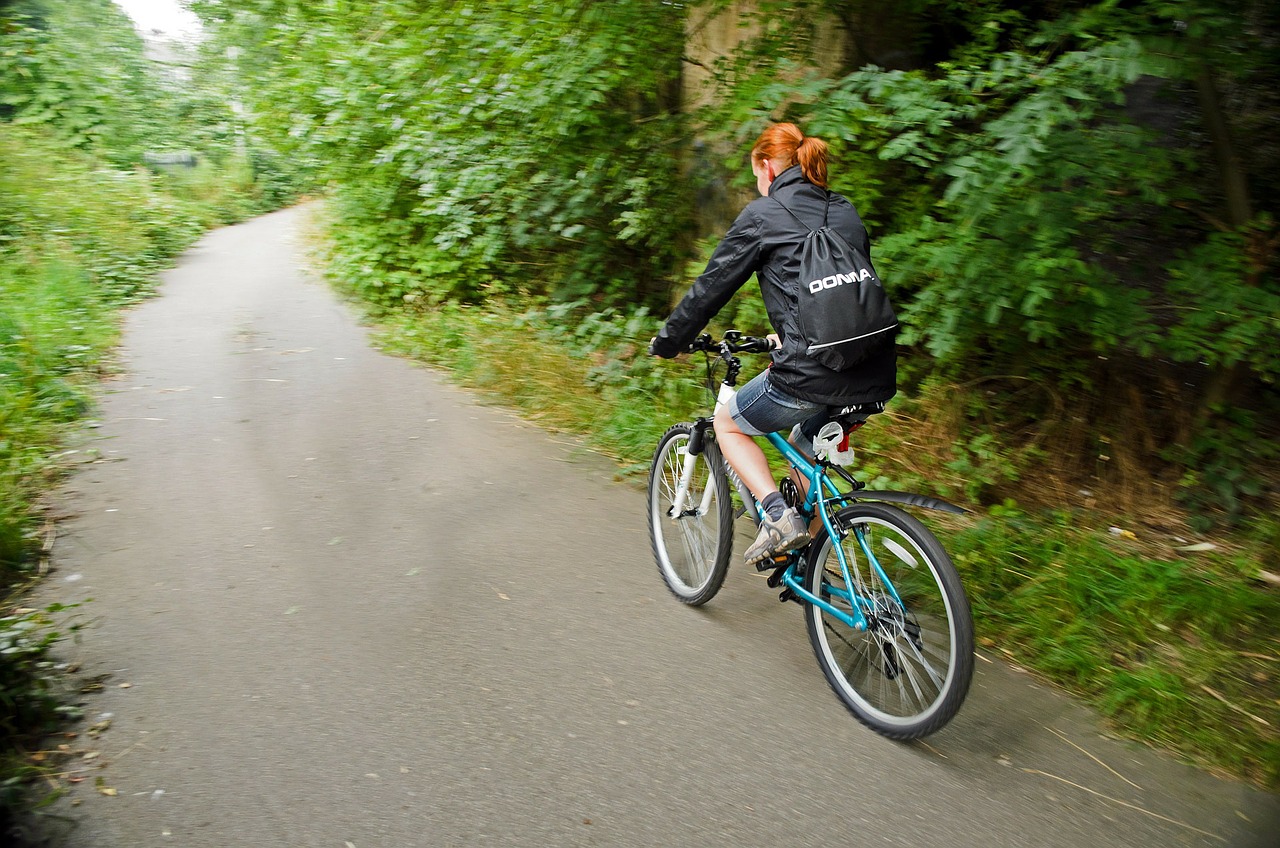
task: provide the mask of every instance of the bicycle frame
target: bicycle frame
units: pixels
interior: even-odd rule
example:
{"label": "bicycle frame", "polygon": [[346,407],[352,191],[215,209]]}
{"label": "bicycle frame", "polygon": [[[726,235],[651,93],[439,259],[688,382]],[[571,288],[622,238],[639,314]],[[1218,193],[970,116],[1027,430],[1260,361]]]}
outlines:
{"label": "bicycle frame", "polygon": [[[793,558],[772,585],[784,584],[794,597],[822,609],[856,630],[865,631],[869,625],[862,609],[873,607],[876,602],[857,593],[853,587],[861,585],[861,580],[854,577],[841,542],[845,535],[832,522],[831,505],[866,499],[890,501],[963,514],[963,509],[931,497],[903,492],[858,490],[862,494],[842,493],[828,476],[825,463],[817,461],[812,462],[779,433],[768,433],[765,438],[797,472],[809,481],[804,501],[798,505],[805,518],[819,517],[833,543],[846,588],[829,587],[829,591],[849,602],[851,612],[844,611],[804,589],[797,571],[798,559]],[[686,501],[706,431],[712,427],[713,417],[696,420],[684,458],[679,485],[667,514],[676,519],[687,513]],[[723,347],[719,350],[729,364],[729,370],[719,387],[714,408],[716,413],[735,396],[738,363],[730,348]],[[899,594],[863,536],[861,530],[857,530],[858,544],[868,562],[897,605],[904,606]],[[703,516],[710,510],[714,493],[713,486],[706,486],[699,504],[693,512]],[[730,475],[746,507],[760,506],[736,475]]]}
{"label": "bicycle frame", "polygon": [[[837,543],[835,548],[846,586],[851,588],[855,583],[842,546],[838,543],[842,536],[832,522],[828,503],[848,499],[827,476],[821,463],[812,462],[778,433],[769,433],[766,438],[788,463],[810,482],[801,510],[807,516],[819,515],[831,539]],[[796,572],[796,562],[791,562],[783,573],[781,581],[797,598],[819,607],[859,631],[867,629],[867,620],[862,611],[862,606],[873,602],[848,591],[832,587],[831,591],[849,601],[852,614],[838,608],[804,589]],[[700,449],[701,438],[695,436],[686,450],[679,485],[667,514],[677,518],[685,512],[687,498]],[[859,544],[870,564],[899,605],[901,600],[884,570],[863,540],[859,537]],[[732,385],[720,384],[715,411],[728,403],[736,391]],[[708,485],[696,510],[700,514],[706,514],[710,507],[714,489]],[[711,419],[700,419],[695,433],[703,434],[711,425]]]}
{"label": "bicycle frame", "polygon": [[[769,433],[766,438],[791,466],[809,481],[805,498],[800,507],[806,517],[819,516],[830,538],[833,542],[846,587],[852,587],[859,582],[853,579],[843,547],[839,542],[843,537],[832,522],[828,505],[830,501],[843,501],[848,499],[827,476],[823,464],[810,461],[796,448],[778,433]],[[862,611],[862,606],[873,602],[850,591],[830,587],[830,591],[846,599],[850,604],[852,615],[804,589],[794,561],[787,566],[780,580],[797,598],[822,609],[857,630],[862,631],[867,628],[867,620]],[[858,531],[859,545],[871,566],[900,605],[901,600],[891,582]]]}

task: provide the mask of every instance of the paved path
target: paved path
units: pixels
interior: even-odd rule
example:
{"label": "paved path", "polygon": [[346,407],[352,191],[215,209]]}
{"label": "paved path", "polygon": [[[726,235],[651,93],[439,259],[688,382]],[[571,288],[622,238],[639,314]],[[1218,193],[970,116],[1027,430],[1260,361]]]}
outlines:
{"label": "paved path", "polygon": [[1107,739],[1088,711],[1006,665],[981,660],[971,697],[954,724],[922,745],[887,742],[856,724],[830,693],[810,652],[798,607],[778,604],[759,578],[737,567],[712,605],[693,611],[670,600],[651,562],[640,490],[616,480],[609,462],[472,399],[427,370],[373,351],[350,311],[299,266],[299,209],[211,233],[163,278],[162,295],[129,315],[120,377],[110,382],[89,446],[101,454],[72,479],[46,600],[94,599],[82,612],[90,625],[67,651],[87,676],[106,675],[103,692],[88,696],[86,727],[109,719],[109,730],[73,741],[98,757],[71,761],[83,780],[53,809],[72,823],[58,829],[62,845],[101,848],[160,846],[763,846],[1276,846],[1278,798],[1177,765],[1143,748]]}

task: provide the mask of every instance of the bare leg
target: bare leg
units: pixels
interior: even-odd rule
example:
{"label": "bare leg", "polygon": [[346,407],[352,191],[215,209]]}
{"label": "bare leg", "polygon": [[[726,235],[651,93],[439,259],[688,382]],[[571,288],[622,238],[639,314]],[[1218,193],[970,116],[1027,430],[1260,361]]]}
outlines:
{"label": "bare leg", "polygon": [[[716,414],[714,425],[721,453],[758,501],[763,502],[765,498],[778,492],[765,454],[753,438],[743,433],[729,415],[727,408],[721,408]],[[745,550],[744,557],[748,563],[758,563],[808,542],[812,535],[794,509],[788,509],[777,517],[763,516],[759,533],[755,541]]]}
{"label": "bare leg", "polygon": [[[790,478],[797,487],[801,502],[806,497],[809,484],[808,478],[802,475],[795,467],[789,469]],[[788,438],[789,443],[798,447],[796,436],[803,439],[803,435],[793,432],[792,436]]]}
{"label": "bare leg", "polygon": [[764,452],[751,436],[744,434],[731,417],[727,407],[723,407],[715,414],[714,427],[722,455],[746,485],[756,499],[761,501],[769,494],[778,490]]}
{"label": "bare leg", "polygon": [[[803,502],[807,496],[809,485],[809,479],[801,474],[796,468],[792,467],[788,470],[792,481],[797,487],[799,501]],[[815,509],[815,514],[810,522],[809,529],[811,536],[816,536],[822,525],[822,521]],[[788,440],[793,446],[797,446],[797,439],[804,439],[803,434],[794,432]]]}

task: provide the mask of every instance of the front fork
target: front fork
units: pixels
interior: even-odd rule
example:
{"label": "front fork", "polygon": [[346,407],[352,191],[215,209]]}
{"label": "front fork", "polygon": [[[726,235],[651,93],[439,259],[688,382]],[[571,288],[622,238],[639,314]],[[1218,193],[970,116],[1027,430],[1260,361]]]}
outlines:
{"label": "front fork", "polygon": [[[686,504],[699,457],[704,451],[706,432],[712,425],[711,419],[699,419],[693,423],[688,442],[684,449],[679,483],[667,516],[678,520],[685,515]],[[705,515],[709,511],[714,490],[714,484],[710,483],[705,487],[701,501],[696,510],[696,514]]]}
{"label": "front fork", "polygon": [[[685,514],[688,495],[692,485],[698,457],[703,454],[708,430],[713,428],[714,414],[729,402],[736,393],[734,387],[721,383],[712,417],[694,421],[683,459],[680,480],[668,516],[677,519]],[[714,493],[713,472],[708,471],[709,480],[696,511],[699,516],[709,514]],[[745,506],[751,504],[753,500],[738,476],[726,465],[726,472],[731,478]],[[751,519],[759,524],[759,517],[753,514]]]}

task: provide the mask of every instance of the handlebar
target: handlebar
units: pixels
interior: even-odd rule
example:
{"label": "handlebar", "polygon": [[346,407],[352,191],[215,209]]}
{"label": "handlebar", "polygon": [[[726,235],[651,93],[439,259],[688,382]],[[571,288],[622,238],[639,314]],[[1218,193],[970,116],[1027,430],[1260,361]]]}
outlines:
{"label": "handlebar", "polygon": [[724,355],[728,355],[740,352],[751,353],[767,353],[777,348],[770,339],[764,338],[745,336],[738,330],[726,330],[722,339],[718,341],[708,334],[701,335],[689,345],[688,352],[698,352],[702,351]]}

